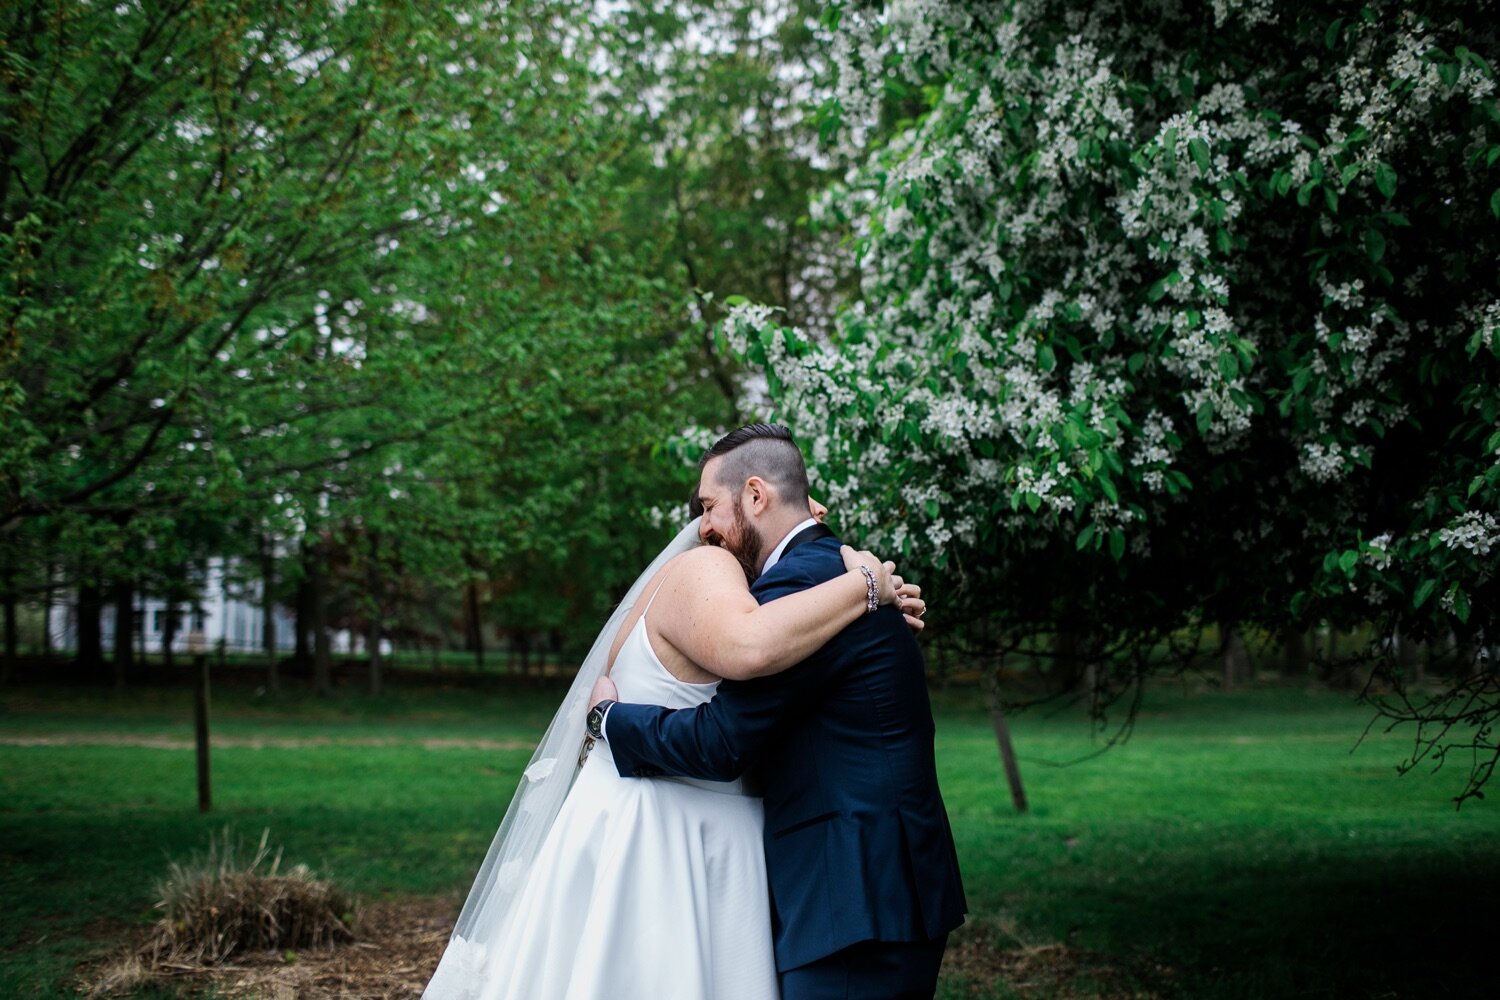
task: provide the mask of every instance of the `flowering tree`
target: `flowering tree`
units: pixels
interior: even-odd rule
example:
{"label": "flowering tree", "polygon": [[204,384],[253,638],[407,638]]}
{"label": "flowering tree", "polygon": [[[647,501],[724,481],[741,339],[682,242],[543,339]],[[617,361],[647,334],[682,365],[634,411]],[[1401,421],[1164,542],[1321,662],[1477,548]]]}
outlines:
{"label": "flowering tree", "polygon": [[1378,620],[1411,634],[1493,640],[1499,605],[1493,567],[1500,544],[1500,281],[1500,116],[1491,61],[1499,51],[1494,21],[1466,2],[1297,5],[1267,0],[1217,0],[1212,4],[1110,0],[845,4],[829,18],[839,94],[825,114],[846,146],[869,148],[863,164],[813,206],[820,224],[846,230],[861,255],[861,292],[826,341],[779,324],[769,309],[743,302],[724,327],[732,347],[764,366],[780,414],[810,441],[817,480],[848,528],[968,583],[960,610],[983,610],[1009,637],[1061,629],[1134,646],[1199,617],[1260,622]]}

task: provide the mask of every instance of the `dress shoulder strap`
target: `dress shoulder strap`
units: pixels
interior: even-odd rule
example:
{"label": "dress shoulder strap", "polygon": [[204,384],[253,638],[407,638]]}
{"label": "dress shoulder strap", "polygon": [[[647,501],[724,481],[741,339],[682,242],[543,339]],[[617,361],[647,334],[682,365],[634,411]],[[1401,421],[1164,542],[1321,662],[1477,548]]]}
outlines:
{"label": "dress shoulder strap", "polygon": [[662,578],[657,585],[648,599],[641,615],[641,620],[644,621],[656,596],[657,596],[664,585],[668,573],[664,572]]}

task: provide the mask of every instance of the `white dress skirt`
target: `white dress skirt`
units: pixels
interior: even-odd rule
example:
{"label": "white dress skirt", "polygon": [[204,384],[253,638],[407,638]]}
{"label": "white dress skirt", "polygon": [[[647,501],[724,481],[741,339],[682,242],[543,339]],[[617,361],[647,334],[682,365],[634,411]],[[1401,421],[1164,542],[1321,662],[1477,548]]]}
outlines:
{"label": "white dress skirt", "polygon": [[[746,794],[741,784],[677,778],[621,778],[604,741],[592,749],[542,846],[517,904],[508,940],[484,943],[482,963],[462,962],[463,993],[480,1000],[776,1000],[778,995],[762,839],[762,800]],[[689,684],[671,676],[651,648],[643,613],[620,649],[611,673],[623,701],[686,709],[710,700],[717,684]],[[458,957],[445,953],[433,983],[459,972],[441,968]]]}

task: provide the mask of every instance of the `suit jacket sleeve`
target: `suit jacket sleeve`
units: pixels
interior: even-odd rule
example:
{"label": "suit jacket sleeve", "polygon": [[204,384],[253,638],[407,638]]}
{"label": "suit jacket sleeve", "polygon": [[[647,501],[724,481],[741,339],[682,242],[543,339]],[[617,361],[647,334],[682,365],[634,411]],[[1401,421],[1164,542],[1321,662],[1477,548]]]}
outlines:
{"label": "suit jacket sleeve", "polygon": [[[812,707],[838,668],[825,649],[781,673],[744,681],[723,681],[711,701],[691,709],[672,710],[656,706],[620,703],[610,708],[607,726],[608,742],[620,775],[647,777],[665,774],[726,781],[739,777],[751,764],[785,717]],[[759,581],[752,590],[761,604],[808,588],[821,581],[789,567],[787,572],[777,572],[774,580]]]}

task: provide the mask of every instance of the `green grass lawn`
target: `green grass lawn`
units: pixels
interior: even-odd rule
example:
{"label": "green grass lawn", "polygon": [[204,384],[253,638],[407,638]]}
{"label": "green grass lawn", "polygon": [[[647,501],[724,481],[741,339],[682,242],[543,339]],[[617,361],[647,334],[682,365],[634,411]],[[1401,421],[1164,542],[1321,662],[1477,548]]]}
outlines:
{"label": "green grass lawn", "polygon": [[[1152,694],[1131,742],[1068,768],[1048,765],[1091,750],[1089,728],[1076,714],[1035,711],[1012,722],[1033,811],[1021,817],[1011,811],[987,717],[969,689],[936,694],[941,778],[958,842],[975,926],[1005,949],[1059,944],[1105,964],[1143,989],[1183,997],[1479,996],[1492,994],[1480,957],[1490,949],[1481,921],[1500,885],[1500,814],[1485,800],[1454,810],[1459,773],[1395,775],[1406,746],[1403,735],[1373,738],[1349,752],[1370,715],[1344,695],[1288,689],[1196,692],[1165,685]],[[422,741],[453,739],[524,743],[537,737],[555,707],[557,691],[438,690],[320,701],[294,692],[272,702],[235,688],[215,692],[213,733],[241,741],[213,751],[215,810],[197,814],[192,752],[143,746],[5,745],[46,736],[191,737],[190,699],[185,692],[148,690],[116,697],[79,690],[25,688],[0,696],[0,998],[71,996],[66,984],[78,962],[114,948],[123,929],[152,919],[152,884],[167,860],[206,847],[210,833],[228,822],[250,839],[267,826],[289,861],[305,861],[368,896],[449,894],[457,906],[493,832],[529,752],[435,746]],[[1021,984],[991,986],[949,975],[946,997],[1028,995]],[[301,747],[243,745],[252,739],[329,741]],[[1089,993],[1086,976],[1067,991]]]}

